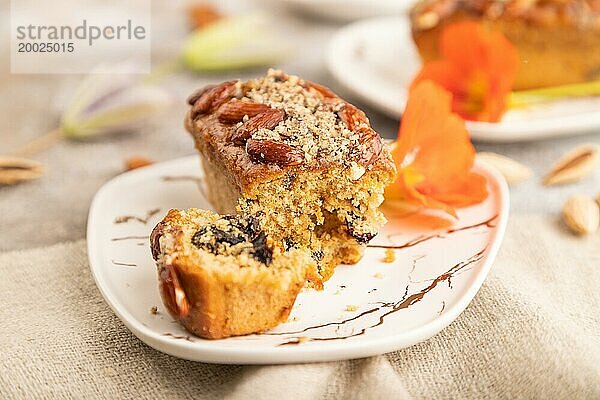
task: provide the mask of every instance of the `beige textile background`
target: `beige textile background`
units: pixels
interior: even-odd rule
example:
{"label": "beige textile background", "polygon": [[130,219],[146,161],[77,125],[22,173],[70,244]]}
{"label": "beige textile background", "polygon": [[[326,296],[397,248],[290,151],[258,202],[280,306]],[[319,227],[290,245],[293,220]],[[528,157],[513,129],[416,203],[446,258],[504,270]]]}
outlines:
{"label": "beige textile background", "polygon": [[[164,80],[176,103],[158,127],[102,141],[60,143],[37,157],[48,166],[48,175],[39,181],[0,190],[0,399],[61,398],[406,398],[600,398],[600,233],[585,239],[576,238],[566,231],[558,217],[561,205],[570,194],[581,193],[593,196],[600,194],[600,173],[576,185],[543,189],[539,179],[554,160],[567,149],[583,142],[600,142],[598,133],[534,143],[494,145],[476,144],[479,150],[499,151],[525,163],[534,169],[534,178],[511,189],[511,215],[506,240],[485,284],[470,306],[451,326],[430,340],[412,348],[369,359],[320,364],[256,367],[210,365],[175,359],[145,346],[125,328],[103,301],[91,278],[85,252],[86,217],[91,198],[102,184],[122,171],[123,159],[138,154],[160,161],[191,154],[193,145],[182,129],[185,98],[193,89],[209,82],[258,75],[258,71],[207,76],[182,73]],[[8,43],[4,35],[0,39],[0,155],[57,126],[62,106],[82,76],[11,75],[8,71]],[[323,54],[328,38],[340,26],[326,21],[300,19],[290,13],[280,13],[275,21],[287,29],[298,50],[281,68],[327,85],[347,96],[324,69]],[[153,57],[156,65],[175,56],[186,32],[181,1],[153,1]],[[398,122],[364,107],[377,131],[389,138],[396,134]],[[9,1],[0,3],[0,29],[7,34]],[[238,4],[252,8],[251,2],[225,1],[233,9]],[[58,0],[50,10],[59,9]]]}
{"label": "beige textile background", "polygon": [[407,349],[368,359],[316,364],[277,366],[243,366],[211,365],[177,359],[149,348],[131,334],[105,304],[91,278],[83,240],[30,250],[0,254],[1,275],[0,288],[0,398],[220,398],[243,399],[295,398],[302,399],[331,398],[438,398],[587,399],[600,398],[600,323],[598,282],[600,278],[600,234],[581,242],[563,230],[557,222],[542,216],[515,216],[510,220],[506,241],[492,270],[481,291],[463,314],[446,329],[432,339]]}

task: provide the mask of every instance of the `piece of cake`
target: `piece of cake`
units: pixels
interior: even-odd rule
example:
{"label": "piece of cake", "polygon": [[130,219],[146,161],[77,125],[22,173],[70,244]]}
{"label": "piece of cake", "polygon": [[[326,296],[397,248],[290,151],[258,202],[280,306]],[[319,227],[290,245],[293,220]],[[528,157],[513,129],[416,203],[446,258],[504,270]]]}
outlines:
{"label": "piece of cake", "polygon": [[254,215],[277,247],[287,250],[295,248],[309,249],[317,263],[319,276],[311,282],[318,288],[333,272],[334,267],[341,263],[357,263],[362,256],[365,247],[386,221],[378,208],[383,200],[384,189],[395,178],[395,167],[387,146],[371,127],[365,114],[324,87],[271,69],[265,77],[245,82],[232,81],[204,88],[189,97],[190,109],[186,118],[186,127],[193,136],[203,164],[208,197],[218,212]]}
{"label": "piece of cake", "polygon": [[412,9],[411,18],[413,38],[423,61],[428,62],[439,58],[438,43],[441,32],[449,24],[466,20],[479,21],[491,30],[501,32],[518,48],[520,63],[514,89],[519,90],[578,83],[600,79],[600,1],[596,0],[423,0]]}
{"label": "piece of cake", "polygon": [[272,246],[270,239],[260,227],[255,217],[234,215],[221,216],[210,211],[191,209],[184,211],[172,209],[154,229],[150,239],[152,254],[157,263],[160,292],[164,304],[170,314],[192,333],[201,337],[213,339],[259,332],[267,330],[286,320],[299,292],[304,285],[308,276],[315,273],[316,265],[309,252],[296,249],[284,251]]}

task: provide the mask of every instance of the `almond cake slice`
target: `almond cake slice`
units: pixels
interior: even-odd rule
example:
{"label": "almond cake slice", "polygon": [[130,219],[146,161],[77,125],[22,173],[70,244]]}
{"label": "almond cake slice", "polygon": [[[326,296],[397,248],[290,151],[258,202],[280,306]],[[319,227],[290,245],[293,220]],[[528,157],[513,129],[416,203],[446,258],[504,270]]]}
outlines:
{"label": "almond cake slice", "polygon": [[374,237],[385,222],[385,218],[378,208],[383,201],[384,188],[395,178],[395,167],[387,145],[371,127],[365,114],[324,87],[280,71],[270,70],[266,76],[245,82],[231,81],[206,87],[193,94],[188,100],[191,107],[186,117],[186,128],[192,135],[201,156],[209,199],[219,213],[237,213],[255,216],[276,247],[286,250],[297,248],[310,250],[318,268],[318,275],[310,280],[317,289],[331,276],[335,267],[341,263],[357,263],[361,258],[366,244]]}
{"label": "almond cake slice", "polygon": [[164,304],[170,314],[192,333],[203,338],[215,339],[264,331],[286,321],[298,294],[310,274],[315,274],[316,265],[309,252],[296,249],[285,251],[273,246],[270,239],[252,216],[229,215],[222,216],[213,212],[198,209],[180,210],[172,209],[154,229],[150,239],[152,254],[157,263],[160,293]]}

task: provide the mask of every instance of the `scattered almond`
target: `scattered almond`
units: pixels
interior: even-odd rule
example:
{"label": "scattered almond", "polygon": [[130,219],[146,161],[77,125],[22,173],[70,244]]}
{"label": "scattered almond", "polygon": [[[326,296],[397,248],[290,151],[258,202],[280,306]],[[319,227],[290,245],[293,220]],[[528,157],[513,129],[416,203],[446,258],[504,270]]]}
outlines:
{"label": "scattered almond", "polygon": [[190,308],[190,303],[181,285],[176,271],[174,265],[166,265],[164,270],[166,274],[165,276],[161,275],[161,283],[165,286],[166,290],[164,291],[169,297],[168,302],[176,305],[176,308],[179,318],[184,318],[189,314]]}
{"label": "scattered almond", "polygon": [[504,177],[509,184],[515,184],[531,178],[532,172],[530,168],[508,157],[491,152],[482,152],[477,154],[476,158],[479,161],[498,170]]}
{"label": "scattered almond", "polygon": [[125,170],[128,170],[127,171],[143,167],[150,165],[154,163],[154,161],[148,158],[140,156],[129,157],[125,162]]}
{"label": "scattered almond", "polygon": [[585,196],[577,195],[569,198],[563,207],[563,219],[567,226],[575,233],[581,235],[589,234],[595,232],[598,228],[600,224],[600,207],[592,198]]}
{"label": "scattered almond", "polygon": [[547,185],[564,184],[579,181],[590,174],[597,165],[600,159],[600,146],[593,144],[585,144],[570,151],[560,158],[544,179],[543,183]]}
{"label": "scattered almond", "polygon": [[386,263],[391,263],[395,261],[396,257],[395,258],[395,253],[393,249],[386,249],[385,252],[385,256],[383,260]]}
{"label": "scattered almond", "polygon": [[416,21],[416,25],[419,29],[426,30],[435,27],[439,22],[439,14],[433,11],[428,11],[417,16]]}
{"label": "scattered almond", "polygon": [[18,157],[8,157],[0,156],[0,185],[12,185],[17,183],[36,179],[44,175],[44,168],[42,164],[36,161]]}
{"label": "scattered almond", "polygon": [[207,4],[199,3],[201,4],[194,4],[188,8],[188,17],[190,25],[194,29],[203,28],[210,24],[215,22],[221,18],[222,16],[213,5]]}
{"label": "scattered almond", "polygon": [[347,305],[345,309],[345,311],[352,312],[353,312],[357,311],[358,307],[354,305]]}

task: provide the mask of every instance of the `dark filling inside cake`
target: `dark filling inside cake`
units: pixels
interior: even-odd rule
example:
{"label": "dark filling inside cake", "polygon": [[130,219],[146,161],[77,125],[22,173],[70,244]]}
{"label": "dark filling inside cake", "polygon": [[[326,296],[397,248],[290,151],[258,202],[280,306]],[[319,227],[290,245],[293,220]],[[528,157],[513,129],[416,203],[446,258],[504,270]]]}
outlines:
{"label": "dark filling inside cake", "polygon": [[236,256],[243,253],[246,253],[265,265],[269,265],[272,259],[272,249],[268,246],[266,233],[261,230],[257,219],[252,216],[226,215],[210,224],[204,226],[195,233],[192,238],[192,244],[199,248],[216,255],[229,255]]}

